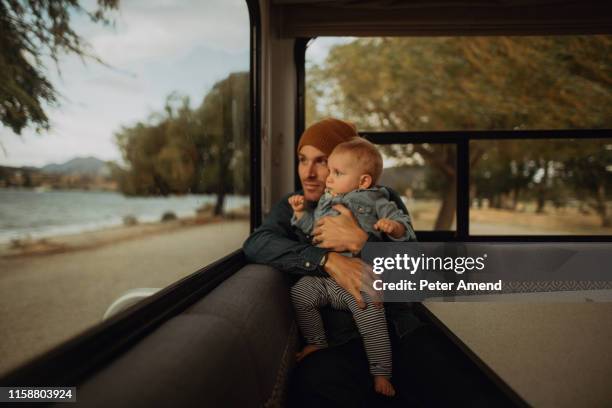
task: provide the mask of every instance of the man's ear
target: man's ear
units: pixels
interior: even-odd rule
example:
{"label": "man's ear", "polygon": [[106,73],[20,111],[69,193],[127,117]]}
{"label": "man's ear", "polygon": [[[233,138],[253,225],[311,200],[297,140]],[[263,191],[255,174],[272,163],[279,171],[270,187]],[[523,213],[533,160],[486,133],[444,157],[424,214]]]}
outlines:
{"label": "man's ear", "polygon": [[368,174],[364,174],[360,176],[359,184],[359,188],[362,189],[366,189],[371,187],[373,182],[372,177]]}

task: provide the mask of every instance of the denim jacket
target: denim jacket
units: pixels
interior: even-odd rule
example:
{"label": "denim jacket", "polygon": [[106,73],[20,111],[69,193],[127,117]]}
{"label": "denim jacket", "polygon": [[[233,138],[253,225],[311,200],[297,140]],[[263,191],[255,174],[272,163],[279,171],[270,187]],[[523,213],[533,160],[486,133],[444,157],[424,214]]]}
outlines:
{"label": "denim jacket", "polygon": [[390,236],[385,237],[392,241],[411,241],[416,240],[409,215],[398,208],[397,204],[389,200],[390,192],[384,187],[375,187],[366,189],[358,189],[347,193],[334,196],[328,191],[321,197],[314,211],[306,209],[299,221],[294,215],[290,223],[307,233],[311,233],[317,220],[325,216],[340,214],[332,207],[337,204],[341,204],[347,207],[352,212],[360,226],[368,235],[374,235],[379,241],[385,238],[382,232],[375,230],[374,226],[379,219],[385,218],[400,222],[405,228],[405,235],[397,239]]}
{"label": "denim jacket", "polygon": [[[312,245],[310,236],[291,224],[293,211],[287,199],[292,195],[304,193],[299,191],[282,198],[273,208],[262,224],[248,237],[243,246],[243,250],[249,262],[269,265],[289,274],[294,284],[303,275],[330,277],[319,265],[322,257],[329,251]],[[345,343],[355,338],[360,338],[351,313],[347,311],[337,310],[328,307],[321,310],[322,317],[330,345],[336,345]],[[396,335],[401,337],[411,332],[422,324],[412,311],[412,305],[408,303],[386,303],[385,309],[390,329],[394,328]],[[393,190],[388,189],[390,198],[398,207],[408,215],[407,209],[397,194]],[[368,233],[368,241],[381,241],[376,235]],[[410,240],[416,240],[411,223],[410,225]]]}

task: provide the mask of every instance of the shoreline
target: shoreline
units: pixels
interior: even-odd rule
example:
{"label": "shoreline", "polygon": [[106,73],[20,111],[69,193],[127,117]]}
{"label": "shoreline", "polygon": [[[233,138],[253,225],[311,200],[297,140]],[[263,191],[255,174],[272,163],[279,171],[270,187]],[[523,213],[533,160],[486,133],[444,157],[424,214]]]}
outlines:
{"label": "shoreline", "polygon": [[76,251],[94,249],[121,242],[133,240],[171,232],[182,229],[236,220],[247,220],[249,215],[231,213],[225,216],[211,216],[213,215],[184,217],[168,221],[143,222],[133,225],[116,225],[74,233],[54,235],[49,237],[18,239],[0,243],[0,258],[8,260],[27,257],[48,255],[72,252]]}

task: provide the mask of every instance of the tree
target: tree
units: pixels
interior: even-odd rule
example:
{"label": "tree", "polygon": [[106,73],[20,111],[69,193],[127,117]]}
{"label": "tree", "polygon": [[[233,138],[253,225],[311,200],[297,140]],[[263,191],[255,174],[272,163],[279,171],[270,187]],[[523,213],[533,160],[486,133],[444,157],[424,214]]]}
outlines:
{"label": "tree", "polygon": [[[203,161],[202,172],[202,180],[213,188],[217,197],[214,214],[222,215],[225,197],[236,180],[248,180],[249,162],[249,131],[250,127],[249,90],[249,77],[247,73],[232,73],[225,79],[215,84],[212,89],[206,96],[198,112],[206,138],[210,144],[208,159]],[[234,179],[232,173],[237,171],[239,175]],[[248,189],[248,185],[244,184],[245,189]]]}
{"label": "tree", "polygon": [[[386,38],[360,39],[333,47],[322,66],[313,66],[308,72],[307,121],[323,116],[341,116],[356,123],[360,130],[398,131],[407,130],[489,130],[502,129],[611,128],[612,124],[609,109],[612,103],[612,40],[604,35],[583,37],[421,38]],[[403,149],[383,149],[391,157],[419,155],[446,180],[440,195],[442,203],[436,222],[436,229],[450,229],[456,208],[456,158],[447,145],[429,144],[406,144]],[[482,144],[470,144],[470,168],[474,168],[486,152]],[[539,166],[547,172],[554,156],[550,147],[545,145],[541,150]],[[542,188],[540,198],[544,197],[545,192]],[[522,150],[529,150],[531,143]]]}
{"label": "tree", "polygon": [[175,94],[168,96],[163,113],[153,114],[148,123],[139,123],[134,126],[122,128],[114,137],[129,168],[113,167],[113,173],[122,192],[129,195],[154,195],[212,193],[216,195],[215,215],[222,215],[226,195],[231,193],[244,194],[249,192],[250,153],[250,135],[249,74],[245,72],[230,73],[227,78],[215,83],[198,108],[191,110],[189,99]]}
{"label": "tree", "polygon": [[568,159],[564,164],[564,176],[568,183],[573,186],[576,191],[583,195],[587,205],[594,210],[600,218],[602,227],[612,227],[612,217],[610,205],[612,198],[612,170],[611,166],[612,160],[612,143],[604,140],[598,140],[592,141],[586,146],[584,146],[580,155],[576,155]]}
{"label": "tree", "polygon": [[101,60],[89,52],[87,43],[71,28],[71,13],[85,13],[93,23],[109,24],[108,12],[118,8],[119,0],[97,0],[97,8],[91,12],[81,6],[78,0],[0,0],[0,119],[3,125],[9,127],[18,135],[26,126],[33,126],[37,132],[49,129],[49,121],[43,105],[57,106],[57,91],[47,77],[47,57],[58,65],[58,59],[61,54],[74,54],[101,62]]}
{"label": "tree", "polygon": [[[534,160],[522,154],[525,149],[522,145],[523,141],[503,141],[479,140],[471,143],[470,147],[478,149],[484,152],[483,156],[470,170],[470,181],[472,185],[472,198],[480,199],[487,198],[491,207],[496,208],[515,209],[519,198],[532,180],[537,169]],[[511,204],[508,199],[511,198]]]}
{"label": "tree", "polygon": [[189,106],[189,99],[176,94],[172,94],[167,97],[163,113],[152,114],[149,123],[139,123],[132,127],[125,127],[115,134],[115,140],[123,156],[125,162],[129,164],[129,169],[122,169],[118,166],[114,167],[114,174],[122,192],[129,195],[155,195],[184,194],[192,191],[192,187],[196,184],[196,171],[198,156],[194,143],[195,135],[200,131],[193,112]]}

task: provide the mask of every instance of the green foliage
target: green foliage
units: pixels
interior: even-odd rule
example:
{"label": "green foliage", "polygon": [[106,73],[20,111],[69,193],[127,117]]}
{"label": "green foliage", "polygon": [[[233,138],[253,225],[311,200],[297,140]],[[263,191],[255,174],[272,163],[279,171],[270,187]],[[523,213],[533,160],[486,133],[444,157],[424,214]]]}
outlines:
{"label": "green foliage", "polygon": [[[338,116],[355,122],[360,130],[387,131],[548,129],[612,128],[612,38],[608,36],[561,36],[543,37],[364,38],[333,47],[322,66],[311,65],[307,73],[307,124],[326,116]],[[576,146],[535,141],[502,146],[495,142],[470,144],[470,166],[475,196],[495,196],[496,200],[504,193],[534,198],[542,209],[545,200],[560,201],[561,194],[568,194],[567,184],[560,177],[564,159],[580,153]],[[437,174],[428,174],[429,186],[437,190],[443,202],[435,228],[446,229],[451,226],[455,210],[456,168],[455,155],[446,145],[430,144],[409,144],[401,148],[382,148],[389,157],[420,156]],[[484,156],[488,157],[486,166],[477,166]],[[590,188],[588,195],[600,194]]]}
{"label": "green foliage", "polygon": [[612,124],[609,108],[612,104],[612,41],[609,36],[568,37],[509,37],[389,38],[360,39],[332,48],[322,68],[315,66],[307,73],[311,88],[330,97],[315,106],[323,105],[327,113],[338,112],[364,130],[449,130],[500,129],[611,128]]}
{"label": "green foliage", "polygon": [[157,113],[149,123],[139,123],[134,126],[122,128],[115,136],[124,160],[130,166],[124,169],[114,165],[113,176],[118,182],[121,191],[129,195],[153,195],[213,193],[217,195],[216,215],[222,213],[225,194],[249,194],[250,150],[249,139],[250,133],[249,74],[245,72],[231,74],[223,80],[216,83],[197,109],[190,108],[190,99],[173,94],[167,98],[164,113]]}
{"label": "green foliage", "polygon": [[57,92],[47,77],[47,68],[45,64],[45,57],[51,58],[57,65],[59,54],[74,54],[101,62],[98,58],[89,53],[87,43],[71,28],[71,13],[85,13],[93,23],[110,24],[106,12],[118,8],[119,0],[97,0],[97,8],[92,11],[85,10],[77,0],[0,0],[0,119],[3,125],[11,128],[18,135],[25,127],[32,126],[38,131],[49,130],[49,122],[43,105],[57,105]]}
{"label": "green foliage", "polygon": [[585,199],[587,205],[591,207],[599,216],[602,221],[602,227],[608,227],[612,226],[612,208],[608,205],[612,199],[612,141],[599,140],[593,141],[587,145],[582,147],[582,154],[573,156],[564,161],[563,165],[564,169],[563,177],[572,188]]}
{"label": "green foliage", "polygon": [[199,171],[201,175],[201,183],[212,188],[219,198],[215,210],[216,214],[220,214],[223,197],[231,190],[237,190],[245,194],[248,189],[250,155],[249,142],[250,117],[249,98],[249,73],[233,73],[223,80],[214,85],[212,89],[206,96],[197,114],[201,119],[204,139],[209,147],[206,159],[202,161]]}
{"label": "green foliage", "polygon": [[[471,172],[472,182],[479,198],[488,198],[494,207],[515,209],[519,200],[532,200],[537,202],[537,212],[542,212],[545,201],[550,200],[557,206],[565,206],[570,199],[581,199],[600,216],[603,226],[610,226],[610,212],[607,207],[612,199],[612,141],[601,139],[560,139],[555,140],[536,140],[476,141],[471,143],[487,152]],[[501,202],[501,194],[512,200],[506,203]]]}

